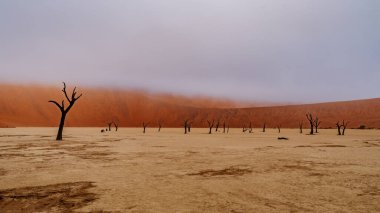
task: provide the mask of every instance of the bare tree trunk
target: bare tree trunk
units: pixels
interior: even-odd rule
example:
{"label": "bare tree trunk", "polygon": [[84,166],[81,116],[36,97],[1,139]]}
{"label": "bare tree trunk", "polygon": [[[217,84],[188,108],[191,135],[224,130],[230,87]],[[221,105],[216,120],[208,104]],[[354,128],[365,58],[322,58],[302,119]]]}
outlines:
{"label": "bare tree trunk", "polygon": [[264,122],[262,133],[263,132],[267,131],[266,130],[266,123]]}
{"label": "bare tree trunk", "polygon": [[58,131],[56,139],[57,141],[61,141],[62,139],[62,135],[65,121],[67,114],[75,103],[82,95],[81,93],[79,96],[77,96],[76,87],[73,89],[71,96],[71,99],[68,95],[66,90],[66,86],[65,82],[63,82],[64,88],[63,86],[62,92],[63,92],[65,96],[67,101],[69,102],[69,106],[66,108],[65,109],[64,100],[62,100],[61,104],[53,100],[49,100],[49,102],[54,104],[60,109],[61,113],[61,117]]}
{"label": "bare tree trunk", "polygon": [[223,133],[226,133],[226,124],[227,123],[223,122]]}
{"label": "bare tree trunk", "polygon": [[314,121],[315,131],[315,133],[318,133],[318,128],[321,122],[321,120],[320,122],[318,117],[316,117]]}
{"label": "bare tree trunk", "polygon": [[107,123],[108,127],[108,131],[111,131],[111,126],[113,123],[112,121],[111,123]]}
{"label": "bare tree trunk", "polygon": [[299,122],[300,135],[301,134],[303,133],[303,121]]}
{"label": "bare tree trunk", "polygon": [[184,123],[184,127],[183,125],[184,129],[184,134],[187,134],[188,128],[188,120],[185,120]]}
{"label": "bare tree trunk", "polygon": [[113,123],[115,127],[115,131],[118,131],[118,127],[119,125],[115,122],[113,122]]}
{"label": "bare tree trunk", "polygon": [[252,123],[250,121],[249,126],[249,133],[252,133],[253,132]]}
{"label": "bare tree trunk", "polygon": [[306,116],[310,124],[310,135],[313,135],[314,133],[314,121],[311,113],[307,113],[309,114],[306,114]]}
{"label": "bare tree trunk", "polygon": [[279,124],[277,127],[278,131],[278,133],[281,133],[281,126]]}
{"label": "bare tree trunk", "polygon": [[218,128],[219,128],[220,121],[218,120],[216,125],[215,132],[218,132]]}
{"label": "bare tree trunk", "polygon": [[342,133],[343,137],[345,135],[345,131],[346,127],[344,126],[343,125]]}
{"label": "bare tree trunk", "polygon": [[342,135],[345,135],[345,131],[349,122],[345,122],[343,119],[343,122],[342,127],[343,125]]}
{"label": "bare tree trunk", "polygon": [[149,122],[147,123],[143,122],[143,132],[145,135],[146,131],[147,126],[148,128]]}
{"label": "bare tree trunk", "polygon": [[61,116],[59,127],[56,139],[58,141],[62,140],[62,137],[64,125],[66,116],[66,113],[63,112]]}
{"label": "bare tree trunk", "polygon": [[209,128],[209,134],[212,134],[212,129],[214,125],[215,121],[213,120],[211,123],[208,119],[207,121]]}
{"label": "bare tree trunk", "polygon": [[341,125],[339,121],[336,123],[336,125],[338,133],[338,135],[341,135]]}
{"label": "bare tree trunk", "polygon": [[162,122],[160,120],[158,123],[158,131],[159,133],[162,127]]}

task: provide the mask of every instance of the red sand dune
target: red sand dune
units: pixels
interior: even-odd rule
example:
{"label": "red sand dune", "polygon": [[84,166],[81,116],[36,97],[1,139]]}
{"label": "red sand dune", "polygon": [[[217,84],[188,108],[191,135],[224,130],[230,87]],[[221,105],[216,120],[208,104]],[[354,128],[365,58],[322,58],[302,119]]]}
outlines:
{"label": "red sand dune", "polygon": [[[152,126],[157,126],[157,121],[161,119],[166,127],[180,127],[185,119],[191,119],[194,127],[207,127],[207,120],[214,120],[227,121],[231,127],[241,127],[252,122],[254,127],[261,127],[265,121],[268,128],[280,125],[284,127],[298,127],[298,123],[302,120],[307,127],[306,113],[310,112],[319,116],[322,128],[335,127],[336,121],[344,119],[350,121],[349,127],[355,128],[362,124],[370,128],[380,128],[380,99],[375,99],[341,102],[301,105],[243,108],[234,108],[243,104],[230,101],[206,98],[175,96],[176,95],[155,94],[138,91],[127,91],[98,88],[78,88],[78,91],[84,93],[83,97],[79,100],[68,114],[66,126],[104,126],[109,120],[118,120],[121,126],[132,127],[140,126],[143,121],[150,122]],[[59,103],[64,97],[60,87],[33,86],[2,84],[0,88],[0,127],[29,126],[56,126],[59,121],[60,113],[57,107],[47,101],[56,99]]]}

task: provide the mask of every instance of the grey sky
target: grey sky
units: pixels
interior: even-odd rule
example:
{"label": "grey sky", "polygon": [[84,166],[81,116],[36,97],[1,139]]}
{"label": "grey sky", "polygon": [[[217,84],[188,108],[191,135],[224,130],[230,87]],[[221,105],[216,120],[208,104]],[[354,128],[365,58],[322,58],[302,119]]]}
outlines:
{"label": "grey sky", "polygon": [[149,0],[98,1],[94,0],[38,0],[32,1],[0,0],[0,81],[11,82],[33,82],[59,85],[62,80],[84,86],[107,86],[144,89],[183,94],[199,94],[253,101],[294,102],[312,102],[380,97],[380,0],[374,0]]}

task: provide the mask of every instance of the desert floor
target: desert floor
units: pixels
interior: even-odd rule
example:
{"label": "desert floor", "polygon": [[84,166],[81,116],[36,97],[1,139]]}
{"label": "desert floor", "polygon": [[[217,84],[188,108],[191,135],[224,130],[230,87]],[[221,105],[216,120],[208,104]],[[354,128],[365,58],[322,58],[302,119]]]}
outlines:
{"label": "desert floor", "polygon": [[[380,212],[380,130],[347,130],[346,136],[336,136],[336,130],[321,130],[318,135],[299,134],[297,129],[283,129],[280,134],[274,129],[268,129],[264,134],[257,129],[252,133],[242,133],[240,129],[232,129],[229,134],[217,133],[209,135],[207,129],[193,129],[190,134],[184,135],[182,129],[164,129],[159,133],[154,128],[148,128],[146,134],[142,134],[142,129],[122,128],[117,131],[100,133],[100,128],[64,128],[64,142],[55,142],[56,128],[16,128],[12,129],[0,129],[0,212],[56,212],[67,211],[92,212],[236,212]],[[289,137],[289,140],[278,140],[279,136]]]}

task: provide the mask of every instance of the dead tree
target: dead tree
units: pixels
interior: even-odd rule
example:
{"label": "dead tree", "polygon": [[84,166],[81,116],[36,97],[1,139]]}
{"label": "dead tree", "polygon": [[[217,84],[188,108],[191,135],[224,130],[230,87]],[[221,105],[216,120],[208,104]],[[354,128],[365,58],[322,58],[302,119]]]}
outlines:
{"label": "dead tree", "polygon": [[336,124],[337,129],[338,133],[338,135],[341,135],[341,129],[342,125],[341,125],[339,120]]}
{"label": "dead tree", "polygon": [[183,124],[184,130],[184,134],[190,133],[191,129],[191,123],[194,122],[195,119],[198,113],[196,112],[198,111],[193,110],[192,109],[186,117],[187,118],[184,122]]}
{"label": "dead tree", "polygon": [[118,131],[119,124],[117,124],[119,123],[114,121],[113,123],[115,128],[115,131]]}
{"label": "dead tree", "polygon": [[111,127],[113,123],[114,122],[111,122],[107,123],[108,127],[108,131],[111,131]]}
{"label": "dead tree", "polygon": [[249,133],[253,133],[252,122],[250,122],[249,125]]}
{"label": "dead tree", "polygon": [[318,128],[321,122],[321,120],[320,122],[318,117],[316,117],[314,121],[315,133],[318,133]]}
{"label": "dead tree", "polygon": [[142,126],[143,124],[143,132],[145,135],[146,131],[147,126],[148,128],[149,122],[147,123],[143,122]]}
{"label": "dead tree", "polygon": [[243,130],[242,130],[244,134],[247,130],[245,126],[245,124],[243,124]]}
{"label": "dead tree", "polygon": [[188,129],[189,121],[188,119],[184,121],[184,126],[183,124],[184,130],[184,134],[187,134],[188,133]]}
{"label": "dead tree", "polygon": [[281,125],[277,125],[278,133],[281,133]]}
{"label": "dead tree", "polygon": [[342,125],[343,129],[342,130],[342,135],[345,135],[345,131],[347,127],[347,126],[349,123],[350,122],[345,122],[343,119]]}
{"label": "dead tree", "polygon": [[[223,133],[229,133],[229,126],[230,120],[234,113],[232,110],[227,110],[227,111],[224,115],[223,121],[224,119],[223,128]],[[226,125],[227,127],[227,132],[226,129]]]}
{"label": "dead tree", "polygon": [[264,121],[262,133],[263,132],[267,131],[266,130],[266,121],[265,123]]}
{"label": "dead tree", "polygon": [[313,135],[314,133],[314,121],[313,117],[311,113],[307,113],[306,116],[310,124],[310,135]]}
{"label": "dead tree", "polygon": [[78,99],[83,95],[81,93],[78,97],[77,95],[76,88],[75,86],[72,92],[71,97],[71,99],[67,93],[66,89],[66,85],[64,81],[63,83],[63,87],[62,92],[64,93],[65,97],[69,103],[69,105],[66,109],[65,106],[64,100],[62,100],[61,104],[53,100],[50,100],[49,102],[54,104],[60,109],[61,113],[61,117],[58,131],[57,135],[56,140],[61,141],[62,139],[62,135],[65,121],[67,114],[73,106]]}
{"label": "dead tree", "polygon": [[218,129],[220,124],[220,120],[218,120],[215,126],[215,132],[218,132]]}
{"label": "dead tree", "polygon": [[303,121],[299,122],[300,135],[301,134],[303,133]]}
{"label": "dead tree", "polygon": [[211,123],[208,119],[207,121],[209,128],[209,134],[212,134],[212,129],[214,125],[215,121],[214,119]]}
{"label": "dead tree", "polygon": [[162,121],[158,121],[158,131],[159,133],[163,125],[163,122]]}
{"label": "dead tree", "polygon": [[112,120],[112,122],[115,128],[115,131],[118,131],[118,128],[120,124],[120,121],[115,115]]}

